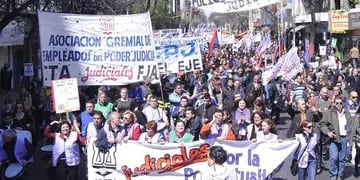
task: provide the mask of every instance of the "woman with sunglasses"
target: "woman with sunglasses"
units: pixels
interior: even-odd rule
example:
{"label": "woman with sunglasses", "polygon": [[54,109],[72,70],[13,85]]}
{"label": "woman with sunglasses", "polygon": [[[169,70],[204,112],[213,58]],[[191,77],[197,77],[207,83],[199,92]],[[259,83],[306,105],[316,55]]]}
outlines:
{"label": "woman with sunglasses", "polygon": [[[300,127],[295,135],[295,137],[300,143],[298,148],[294,155],[294,156],[298,161],[298,180],[304,180],[306,179],[311,180],[315,180],[316,175],[317,161],[316,152],[317,138],[317,134],[313,132],[313,127],[312,123],[306,120],[300,124]],[[305,177],[307,176],[308,178]]]}

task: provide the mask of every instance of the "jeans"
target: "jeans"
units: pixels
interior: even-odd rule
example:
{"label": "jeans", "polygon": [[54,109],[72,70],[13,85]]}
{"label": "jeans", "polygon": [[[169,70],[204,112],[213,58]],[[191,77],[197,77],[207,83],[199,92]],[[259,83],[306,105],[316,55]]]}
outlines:
{"label": "jeans", "polygon": [[300,168],[299,166],[298,171],[298,180],[305,180],[307,175],[308,178],[306,179],[311,180],[315,180],[316,174],[316,170],[317,164],[316,160],[310,160],[308,163],[308,167],[306,168]]}
{"label": "jeans", "polygon": [[348,151],[347,142],[348,142],[348,138],[346,135],[345,137],[341,136],[340,139],[340,143],[335,142],[331,142],[329,147],[330,165],[329,170],[330,174],[330,178],[338,177],[342,177],[344,175],[344,171],[346,160],[347,155]]}

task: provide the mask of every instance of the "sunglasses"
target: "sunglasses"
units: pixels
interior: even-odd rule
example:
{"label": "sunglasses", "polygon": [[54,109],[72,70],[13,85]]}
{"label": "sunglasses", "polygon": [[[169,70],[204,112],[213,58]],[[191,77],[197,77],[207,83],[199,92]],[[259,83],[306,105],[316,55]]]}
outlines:
{"label": "sunglasses", "polygon": [[306,126],[306,128],[310,129],[311,128],[314,126]]}
{"label": "sunglasses", "polygon": [[357,99],[359,97],[357,96],[352,96],[352,99]]}
{"label": "sunglasses", "polygon": [[340,102],[335,102],[336,105],[342,105],[344,103]]}

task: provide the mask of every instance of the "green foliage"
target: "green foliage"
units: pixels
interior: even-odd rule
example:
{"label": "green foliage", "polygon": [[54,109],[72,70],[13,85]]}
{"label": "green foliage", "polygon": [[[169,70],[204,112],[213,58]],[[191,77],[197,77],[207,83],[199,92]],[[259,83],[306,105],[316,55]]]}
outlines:
{"label": "green foliage", "polygon": [[151,18],[154,30],[155,29],[163,29],[174,28],[178,27],[179,20],[177,20],[175,16],[169,13],[169,12],[168,8],[156,8],[153,14],[152,13],[152,18]]}

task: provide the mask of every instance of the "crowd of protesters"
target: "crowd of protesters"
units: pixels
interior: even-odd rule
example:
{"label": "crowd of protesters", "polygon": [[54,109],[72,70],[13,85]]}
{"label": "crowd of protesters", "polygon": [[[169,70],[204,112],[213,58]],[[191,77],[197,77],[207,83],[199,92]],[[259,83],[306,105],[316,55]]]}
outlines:
{"label": "crowd of protesters", "polygon": [[[262,81],[261,57],[253,54],[254,50],[247,53],[225,46],[219,49],[215,49],[211,55],[204,54],[204,70],[187,73],[179,73],[161,77],[161,84],[152,84],[148,81],[124,86],[97,86],[79,87],[79,93],[81,108],[80,112],[73,112],[68,116],[56,114],[52,111],[52,99],[48,89],[40,88],[39,83],[30,78],[25,80],[16,100],[6,99],[2,106],[0,126],[5,132],[2,138],[4,142],[15,135],[6,130],[27,130],[32,133],[33,147],[40,143],[53,143],[56,150],[52,152],[52,164],[55,169],[56,179],[64,179],[68,176],[72,180],[78,179],[77,173],[81,159],[82,147],[91,140],[103,151],[107,151],[112,145],[124,141],[140,141],[153,144],[184,143],[212,138],[219,140],[246,141],[258,142],[262,141],[279,142],[275,125],[280,123],[280,112],[288,112],[290,116],[290,125],[286,137],[296,139],[301,143],[294,156],[299,162],[298,179],[316,179],[316,173],[320,173],[323,167],[323,155],[328,150],[330,159],[329,176],[332,180],[344,178],[344,169],[346,161],[350,158],[352,145],[355,144],[356,153],[355,162],[355,174],[359,174],[360,150],[360,106],[358,94],[360,89],[359,67],[353,67],[351,63],[335,69],[321,65],[314,68],[304,64],[304,70],[295,76],[292,81],[285,81],[281,76],[273,79],[265,85]],[[31,147],[23,146],[28,152],[25,161],[18,163],[30,162]],[[1,161],[16,161],[13,155],[6,155]],[[5,154],[11,152],[4,146]]]}

